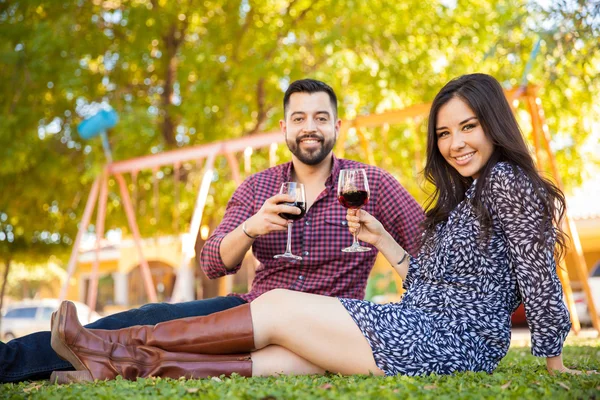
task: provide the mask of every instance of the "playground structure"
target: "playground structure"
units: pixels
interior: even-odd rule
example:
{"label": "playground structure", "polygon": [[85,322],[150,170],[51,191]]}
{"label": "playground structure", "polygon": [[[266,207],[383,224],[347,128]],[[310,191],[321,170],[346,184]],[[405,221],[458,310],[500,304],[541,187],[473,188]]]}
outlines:
{"label": "playground structure", "polygon": [[[274,165],[277,146],[285,141],[283,134],[279,131],[197,146],[116,162],[108,161],[101,174],[93,183],[85,208],[67,268],[67,278],[61,290],[61,300],[66,297],[68,283],[75,270],[81,240],[89,225],[96,203],[98,207],[96,214],[96,236],[95,261],[92,267],[92,277],[88,292],[87,304],[94,310],[96,305],[100,243],[104,235],[104,226],[108,196],[108,180],[112,175],[118,184],[123,205],[139,258],[141,275],[149,302],[157,302],[157,294],[141,244],[141,238],[132,201],[123,174],[130,174],[134,178],[142,169],[155,171],[164,166],[172,166],[177,180],[182,163],[190,161],[204,161],[203,173],[188,233],[188,238],[195,238],[199,231],[208,194],[215,169],[215,159],[219,156],[224,156],[232,172],[232,178],[237,185],[241,184],[240,166],[236,154],[243,153],[247,172],[253,149],[269,148],[270,165]],[[541,101],[537,94],[538,88],[530,85],[525,85],[504,92],[509,102],[516,109],[522,104],[529,115],[531,123],[531,139],[538,168],[549,170],[559,188],[563,188],[555,159],[550,147],[550,134],[545,123]],[[373,152],[366,133],[368,129],[410,122],[416,126],[426,118],[430,108],[430,102],[384,113],[359,116],[352,120],[344,121],[339,134],[336,155],[343,158],[345,150],[343,146],[351,129],[356,133],[361,151],[367,163],[376,164]],[[193,240],[182,241],[181,260],[171,302],[194,300],[194,281],[191,263],[195,253]],[[567,210],[565,228],[572,242],[570,247],[574,253],[575,267],[582,279],[582,284],[594,328],[600,333],[600,325],[587,278],[587,268],[577,230]],[[570,312],[574,331],[579,333],[580,325],[574,302],[569,276],[563,259],[558,268],[558,275],[563,285],[567,306]]]}

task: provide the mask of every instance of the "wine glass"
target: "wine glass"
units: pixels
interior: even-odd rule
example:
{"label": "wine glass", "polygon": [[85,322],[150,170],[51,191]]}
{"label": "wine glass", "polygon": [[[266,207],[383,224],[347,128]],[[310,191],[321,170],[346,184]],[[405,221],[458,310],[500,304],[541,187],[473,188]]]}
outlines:
{"label": "wine glass", "polygon": [[[368,184],[366,173],[365,169],[342,169],[339,174],[338,187],[338,199],[342,205],[346,208],[358,210],[368,202],[370,194]],[[358,232],[353,233],[353,244],[349,247],[342,249],[343,252],[364,252],[371,251],[371,248],[361,246],[358,241],[357,236]]]}
{"label": "wine glass", "polygon": [[300,219],[305,215],[306,211],[305,189],[303,184],[295,182],[284,182],[281,187],[280,194],[290,194],[296,201],[281,203],[288,205],[298,207],[302,213],[298,214],[294,214],[284,213],[278,214],[283,218],[290,221],[287,226],[287,241],[285,253],[273,256],[275,259],[280,258],[288,258],[296,260],[302,260],[302,257],[292,254],[291,249],[291,238],[293,221],[296,221]]}

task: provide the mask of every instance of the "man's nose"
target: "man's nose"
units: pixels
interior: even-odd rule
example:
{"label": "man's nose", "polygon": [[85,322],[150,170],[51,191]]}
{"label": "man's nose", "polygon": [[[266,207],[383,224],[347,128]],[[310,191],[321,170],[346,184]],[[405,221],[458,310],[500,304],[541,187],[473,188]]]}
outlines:
{"label": "man's nose", "polygon": [[308,132],[312,132],[316,130],[316,124],[314,120],[310,118],[308,118],[304,127],[304,130]]}

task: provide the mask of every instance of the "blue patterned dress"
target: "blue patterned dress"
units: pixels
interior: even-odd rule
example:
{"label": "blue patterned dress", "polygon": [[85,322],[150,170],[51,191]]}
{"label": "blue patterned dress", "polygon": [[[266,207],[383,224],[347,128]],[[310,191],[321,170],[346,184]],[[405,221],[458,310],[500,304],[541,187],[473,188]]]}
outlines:
{"label": "blue patterned dress", "polygon": [[388,375],[448,374],[459,371],[493,371],[507,352],[510,344],[510,316],[519,304],[523,301],[532,338],[532,354],[541,358],[561,355],[563,342],[570,329],[569,314],[563,301],[561,284],[557,276],[553,253],[555,240],[554,228],[548,226],[544,244],[537,242],[542,221],[541,204],[528,177],[508,163],[496,163],[482,193],[482,200],[492,216],[492,230],[489,240],[483,243],[479,240],[480,226],[470,201],[475,192],[476,180],[469,189],[463,201],[451,212],[446,222],[438,224],[432,239],[425,244],[416,258],[411,258],[404,286],[407,290],[400,302],[382,305],[353,299],[340,299],[370,344],[377,366]]}

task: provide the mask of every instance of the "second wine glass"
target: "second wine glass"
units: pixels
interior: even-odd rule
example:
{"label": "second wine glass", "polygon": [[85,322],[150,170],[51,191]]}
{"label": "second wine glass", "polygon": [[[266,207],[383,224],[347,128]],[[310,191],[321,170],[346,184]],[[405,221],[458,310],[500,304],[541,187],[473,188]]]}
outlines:
{"label": "second wine glass", "polygon": [[[358,210],[369,201],[370,193],[365,169],[344,169],[340,171],[338,185],[338,199],[345,208]],[[371,251],[371,248],[361,246],[357,238],[358,232],[353,233],[353,242],[352,246],[342,249],[343,252],[364,252]]]}
{"label": "second wine glass", "polygon": [[305,189],[303,184],[295,182],[285,182],[281,185],[280,194],[288,194],[295,199],[293,202],[287,202],[283,204],[298,207],[302,213],[298,214],[281,213],[280,216],[286,220],[290,221],[287,226],[287,241],[285,253],[273,256],[276,258],[287,258],[297,260],[302,260],[303,257],[292,254],[291,249],[291,243],[292,227],[293,221],[299,220],[305,215],[306,211]]}

